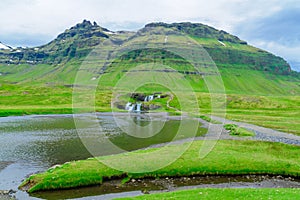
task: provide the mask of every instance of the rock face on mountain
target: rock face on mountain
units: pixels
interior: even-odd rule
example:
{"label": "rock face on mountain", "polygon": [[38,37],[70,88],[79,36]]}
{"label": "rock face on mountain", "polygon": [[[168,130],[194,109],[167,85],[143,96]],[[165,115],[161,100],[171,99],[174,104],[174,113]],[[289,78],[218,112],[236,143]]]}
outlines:
{"label": "rock face on mountain", "polygon": [[40,47],[39,52],[43,52],[46,56],[46,59],[51,62],[58,63],[62,61],[66,58],[70,59],[71,58],[78,58],[85,57],[90,51],[91,47],[97,46],[100,42],[110,37],[104,32],[110,32],[110,31],[97,25],[96,23],[92,23],[88,21],[84,20],[83,22],[75,26],[68,29],[63,33],[59,35],[56,39],[46,45]]}
{"label": "rock face on mountain", "polygon": [[19,64],[25,63],[33,65],[36,64],[48,64],[55,65],[65,63],[72,60],[82,61],[91,51],[94,47],[107,40],[110,40],[112,45],[120,45],[134,37],[137,38],[141,32],[146,33],[154,29],[173,29],[189,36],[202,45],[219,67],[229,67],[244,68],[256,70],[266,71],[277,74],[291,74],[291,69],[288,63],[283,59],[272,54],[248,45],[246,42],[224,31],[220,30],[198,23],[175,23],[171,24],[161,23],[150,23],[136,33],[121,31],[123,32],[113,32],[94,23],[85,20],[62,33],[56,39],[45,45],[34,48],[21,48],[8,51],[0,51],[0,63],[5,64]]}

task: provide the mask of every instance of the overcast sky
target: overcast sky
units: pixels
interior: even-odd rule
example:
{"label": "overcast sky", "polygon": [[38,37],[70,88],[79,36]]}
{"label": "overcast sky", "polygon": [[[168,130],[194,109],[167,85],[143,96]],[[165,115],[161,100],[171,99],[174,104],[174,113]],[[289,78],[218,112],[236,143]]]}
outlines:
{"label": "overcast sky", "polygon": [[37,46],[48,42],[53,39],[60,33],[84,19],[97,22],[101,26],[114,30],[136,30],[142,27],[147,23],[156,21],[171,22],[176,22],[187,21],[204,23],[234,34],[247,41],[252,45],[268,50],[275,54],[285,58],[291,64],[294,69],[300,70],[300,0],[190,0],[0,0],[0,41],[9,45],[16,46]]}

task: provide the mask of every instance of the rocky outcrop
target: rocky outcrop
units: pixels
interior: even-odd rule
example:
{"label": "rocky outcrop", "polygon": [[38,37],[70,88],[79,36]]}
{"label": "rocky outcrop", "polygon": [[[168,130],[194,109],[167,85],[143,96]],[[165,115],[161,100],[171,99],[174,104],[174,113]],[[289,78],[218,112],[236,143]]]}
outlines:
{"label": "rocky outcrop", "polygon": [[0,190],[0,199],[3,200],[13,200],[17,199],[12,195],[17,192],[13,190]]}

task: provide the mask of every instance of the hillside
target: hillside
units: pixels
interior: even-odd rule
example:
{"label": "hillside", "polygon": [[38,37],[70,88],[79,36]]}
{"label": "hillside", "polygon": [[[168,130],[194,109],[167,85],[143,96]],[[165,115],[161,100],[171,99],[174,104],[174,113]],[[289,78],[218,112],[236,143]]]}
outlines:
{"label": "hillside", "polygon": [[[299,73],[293,72],[287,62],[283,59],[265,51],[248,45],[246,42],[230,34],[202,24],[182,23],[167,24],[163,23],[154,23],[148,24],[142,29],[135,33],[123,31],[113,32],[94,23],[85,20],[62,33],[54,40],[43,46],[32,48],[21,48],[10,50],[0,50],[0,83],[8,84],[17,83],[28,84],[72,85],[78,69],[81,63],[91,51],[99,45],[108,42],[111,49],[129,43],[133,40],[144,42],[153,35],[168,35],[172,30],[188,35],[206,50],[221,72],[228,93],[234,93],[283,94],[299,94]],[[188,69],[188,63],[175,56],[159,50],[154,51],[149,49],[138,52],[133,52],[122,58],[123,65],[115,68],[108,68],[103,73],[110,74],[108,79],[111,81],[113,77],[120,77],[124,72],[125,63],[129,65],[145,62],[145,58],[151,61],[155,56],[156,62],[166,63],[175,67],[176,70],[181,71],[188,70],[191,82],[195,85],[203,85],[203,78],[194,76]],[[93,70],[90,70],[90,77],[99,77],[99,70],[95,65]],[[206,91],[204,87],[200,88],[196,86],[199,91]],[[113,85],[113,83],[106,85],[109,86]]]}

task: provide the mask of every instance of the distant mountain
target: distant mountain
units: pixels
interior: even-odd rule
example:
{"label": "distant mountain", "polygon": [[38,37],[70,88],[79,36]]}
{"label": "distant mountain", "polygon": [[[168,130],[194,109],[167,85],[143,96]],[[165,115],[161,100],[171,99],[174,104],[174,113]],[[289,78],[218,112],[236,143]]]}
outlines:
{"label": "distant mountain", "polygon": [[13,48],[11,47],[6,45],[1,42],[0,43],[0,50],[10,50]]}
{"label": "distant mountain", "polygon": [[112,45],[120,45],[132,38],[139,37],[139,33],[146,33],[158,29],[174,29],[190,36],[205,48],[216,64],[220,67],[231,67],[264,71],[276,74],[289,74],[293,73],[288,63],[283,59],[263,50],[247,45],[247,42],[222,30],[218,30],[212,27],[198,23],[175,23],[171,24],[161,23],[150,23],[136,33],[123,31],[117,32],[113,32],[96,24],[89,21],[85,20],[60,34],[57,38],[45,45],[33,48],[25,48],[11,49],[11,51],[0,51],[0,63],[7,64],[29,64],[33,65],[42,64],[56,65],[66,63],[72,60],[81,61],[89,54],[94,47],[107,40],[110,40]]}

